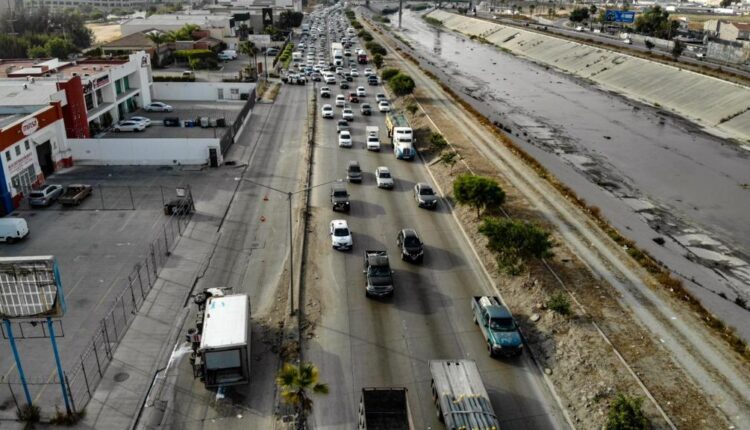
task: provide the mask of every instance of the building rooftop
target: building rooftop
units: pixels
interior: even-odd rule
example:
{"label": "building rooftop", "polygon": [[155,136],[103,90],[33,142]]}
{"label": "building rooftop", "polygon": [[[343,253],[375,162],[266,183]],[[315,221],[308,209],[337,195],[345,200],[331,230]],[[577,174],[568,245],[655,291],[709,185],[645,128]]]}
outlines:
{"label": "building rooftop", "polygon": [[86,59],[74,61],[61,61],[57,59],[45,60],[15,59],[8,60],[0,60],[0,78],[24,78],[28,76],[37,77],[48,77],[62,79],[66,79],[72,77],[74,73],[80,76],[87,74],[98,74],[119,66],[128,61],[116,59],[106,60]]}
{"label": "building rooftop", "polygon": [[147,35],[148,31],[144,31],[142,32],[138,32],[125,36],[102,45],[103,48],[136,48],[147,49],[156,47],[156,45]]}
{"label": "building rooftop", "polygon": [[164,14],[162,15],[152,15],[144,19],[131,19],[123,22],[120,26],[125,26],[130,24],[143,25],[147,25],[156,28],[160,28],[163,26],[192,24],[201,26],[202,28],[209,27],[217,27],[222,28],[226,26],[231,16],[227,14],[173,14]]}
{"label": "building rooftop", "polygon": [[[50,80],[30,82],[23,79],[13,79],[11,80],[0,80],[0,112],[7,113],[9,107],[19,108],[28,106],[29,110],[25,110],[26,114],[37,110],[33,107],[48,106],[51,100],[50,96],[58,91],[54,80]],[[13,113],[18,113],[20,109],[13,109]]]}

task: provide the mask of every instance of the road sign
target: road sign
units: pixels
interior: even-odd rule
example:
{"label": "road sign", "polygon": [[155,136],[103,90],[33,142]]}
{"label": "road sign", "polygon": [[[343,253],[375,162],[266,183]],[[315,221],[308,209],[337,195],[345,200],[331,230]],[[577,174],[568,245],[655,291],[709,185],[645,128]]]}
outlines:
{"label": "road sign", "polygon": [[272,8],[263,8],[262,11],[263,28],[273,25],[273,19]]}
{"label": "road sign", "polygon": [[32,257],[0,257],[0,319],[8,319],[46,317],[62,317],[65,311],[65,305],[63,292],[56,260],[53,256],[36,256]]}
{"label": "road sign", "polygon": [[605,15],[605,20],[608,22],[633,23],[635,19],[635,12],[633,11],[609,10],[606,10]]}

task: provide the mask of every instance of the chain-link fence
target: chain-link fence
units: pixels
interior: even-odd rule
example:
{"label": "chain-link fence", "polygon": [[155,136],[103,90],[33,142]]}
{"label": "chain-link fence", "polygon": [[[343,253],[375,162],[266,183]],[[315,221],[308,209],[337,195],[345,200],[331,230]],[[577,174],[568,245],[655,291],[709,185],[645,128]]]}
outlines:
{"label": "chain-link fence", "polygon": [[[170,216],[149,245],[146,257],[134,265],[126,280],[122,281],[124,288],[98,326],[90,341],[81,354],[73,363],[66,363],[65,378],[71,404],[75,410],[82,410],[89,402],[129,325],[135,317],[157,279],[159,271],[165,264],[176,242],[184,232],[190,220],[190,216],[194,209],[192,197],[188,190],[187,198],[176,200],[166,211]],[[2,380],[14,403],[7,401],[0,403],[0,412],[26,403],[23,397],[20,381],[12,379]],[[26,381],[31,385],[40,385],[59,384],[58,377],[45,381]],[[64,404],[61,389],[52,402],[44,402],[41,406]]]}
{"label": "chain-link fence", "polygon": [[[78,205],[63,206],[56,202],[52,203],[49,207],[64,210],[137,210],[160,209],[174,197],[174,188],[159,186],[119,186],[98,184],[91,187],[91,195],[82,200]],[[29,205],[28,199],[22,199],[17,210],[27,211],[36,209]],[[29,190],[23,194],[28,195],[33,190]]]}
{"label": "chain-link fence", "polygon": [[239,130],[244,122],[246,117],[254,106],[256,101],[256,91],[254,88],[249,94],[247,101],[237,116],[234,122],[230,124],[220,142],[220,146],[222,154],[226,154],[230,146],[235,142],[235,138]]}

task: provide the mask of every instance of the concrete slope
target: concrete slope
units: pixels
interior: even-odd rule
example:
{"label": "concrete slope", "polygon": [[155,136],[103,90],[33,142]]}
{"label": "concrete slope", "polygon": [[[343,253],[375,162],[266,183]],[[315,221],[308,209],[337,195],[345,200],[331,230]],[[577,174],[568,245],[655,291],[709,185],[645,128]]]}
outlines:
{"label": "concrete slope", "polygon": [[604,89],[614,91],[642,102],[664,108],[697,123],[713,134],[746,142],[750,139],[750,88],[675,67],[584,44],[442,11],[436,10],[427,15],[441,21],[445,27],[471,36],[481,37],[494,45],[516,54],[571,74],[591,80]]}

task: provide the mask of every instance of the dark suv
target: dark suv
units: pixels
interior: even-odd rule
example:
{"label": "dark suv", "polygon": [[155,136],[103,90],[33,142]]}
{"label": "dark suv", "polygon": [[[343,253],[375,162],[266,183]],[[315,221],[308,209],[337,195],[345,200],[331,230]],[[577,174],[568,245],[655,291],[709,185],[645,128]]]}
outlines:
{"label": "dark suv", "polygon": [[349,194],[348,193],[346,187],[343,183],[334,183],[331,187],[330,196],[332,207],[334,211],[340,210],[345,212],[349,212],[350,208]]}
{"label": "dark suv", "polygon": [[401,259],[417,263],[422,263],[424,252],[423,247],[423,243],[414,229],[407,228],[400,231],[397,237],[397,244],[401,251]]}
{"label": "dark suv", "polygon": [[347,172],[347,180],[350,182],[362,182],[362,172],[359,163],[356,161],[349,161],[346,172]]}

